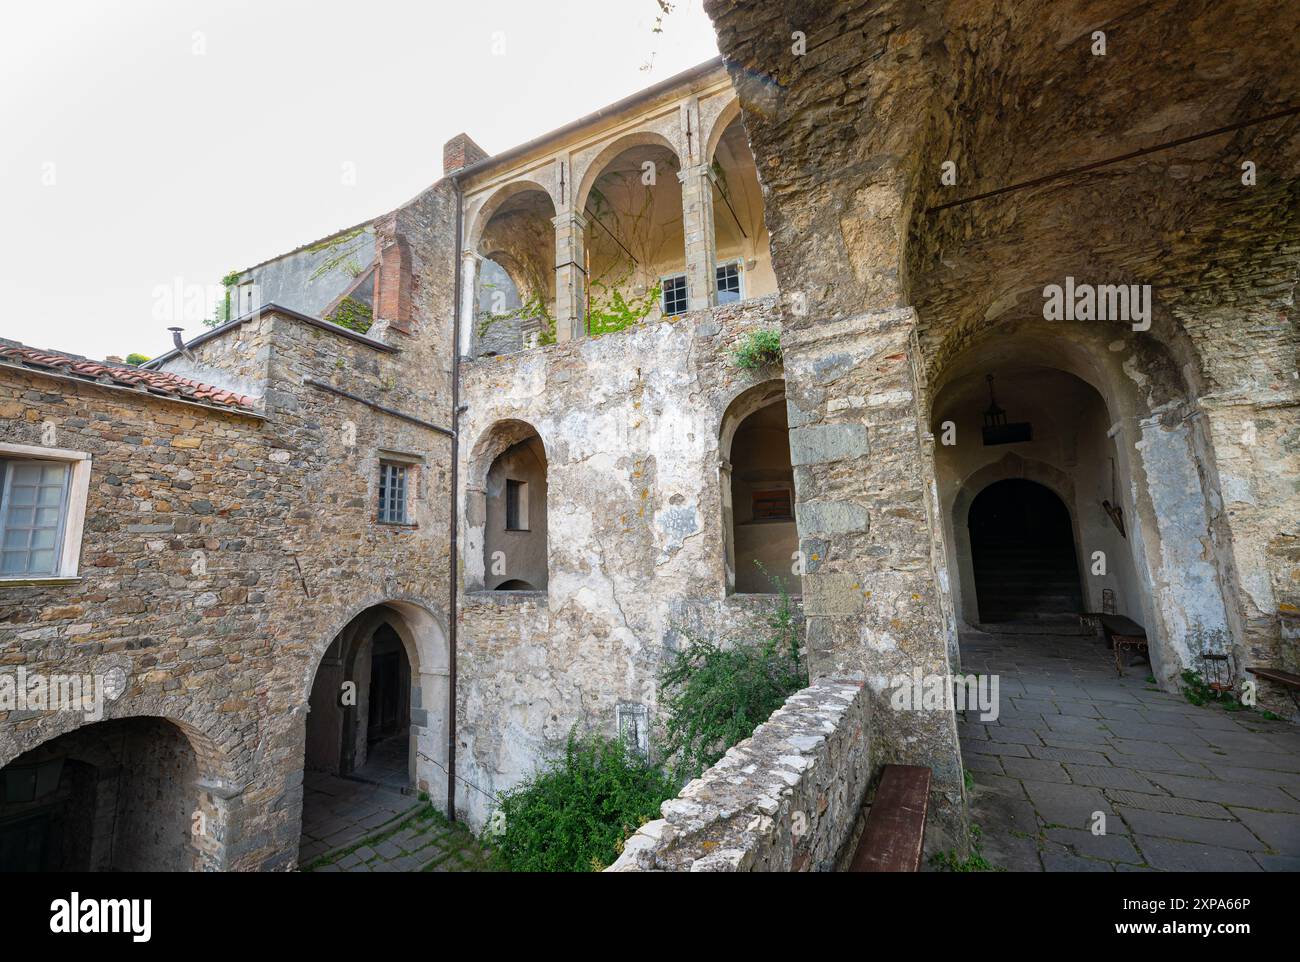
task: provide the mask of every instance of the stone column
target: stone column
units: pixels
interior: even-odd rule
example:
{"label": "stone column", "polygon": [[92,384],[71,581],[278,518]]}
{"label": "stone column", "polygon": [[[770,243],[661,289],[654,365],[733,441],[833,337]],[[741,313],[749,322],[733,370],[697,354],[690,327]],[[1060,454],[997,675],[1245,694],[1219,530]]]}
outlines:
{"label": "stone column", "polygon": [[566,341],[582,337],[585,329],[586,282],[585,255],[585,239],[586,219],[575,211],[565,211],[554,217],[556,261],[556,341]]}
{"label": "stone column", "polygon": [[[1210,505],[1220,567],[1232,582],[1228,596],[1235,654],[1238,665],[1265,665],[1300,673],[1300,651],[1294,639],[1300,632],[1300,491],[1300,454],[1294,440],[1300,436],[1300,397],[1281,375],[1271,383],[1271,397],[1254,385],[1255,397],[1241,390],[1199,398],[1204,424],[1202,462],[1212,462],[1222,502]],[[1256,682],[1260,706],[1292,719],[1299,717],[1289,692],[1275,683],[1262,680],[1240,668],[1241,680]]]}
{"label": "stone column", "polygon": [[732,476],[733,466],[727,458],[719,457],[720,495],[723,511],[724,559],[726,589],[729,593],[735,590],[735,571],[736,565],[734,515],[734,507],[732,489]]}
{"label": "stone column", "polygon": [[795,474],[796,518],[805,568],[802,589],[812,678],[861,678],[873,693],[872,736],[876,763],[924,764],[933,770],[932,816],[943,834],[942,845],[966,849],[962,769],[954,713],[948,706],[896,705],[892,696],[900,677],[942,678],[950,691],[950,619],[942,541],[934,535],[933,462],[924,450],[923,396],[908,351],[916,316],[911,307],[879,310],[782,333],[792,462]]}
{"label": "stone column", "polygon": [[460,316],[460,355],[467,358],[472,354],[475,334],[477,295],[477,279],[478,267],[481,257],[474,250],[466,249],[461,253],[461,302],[459,306]]}
{"label": "stone column", "polygon": [[682,186],[682,200],[689,310],[704,310],[714,306],[716,285],[716,263],[713,200],[714,173],[706,162],[680,170],[677,175]]}

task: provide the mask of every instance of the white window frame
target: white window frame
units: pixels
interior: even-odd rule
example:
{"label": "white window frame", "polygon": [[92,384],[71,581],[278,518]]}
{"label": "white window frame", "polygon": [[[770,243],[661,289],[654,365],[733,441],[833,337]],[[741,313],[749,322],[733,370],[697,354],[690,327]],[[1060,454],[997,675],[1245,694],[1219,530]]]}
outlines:
{"label": "white window frame", "polygon": [[79,575],[79,564],[90,481],[92,460],[90,454],[82,451],[0,443],[0,460],[41,460],[63,463],[70,468],[67,493],[62,520],[63,528],[57,570],[51,575],[16,574],[10,575],[0,574],[0,585],[57,583],[77,579]]}
{"label": "white window frame", "polygon": [[[665,275],[660,278],[661,297],[660,302],[661,313],[665,316],[679,316],[688,312],[689,308],[689,294],[687,274],[684,272],[669,275]],[[667,297],[667,281],[681,279],[684,295],[683,306],[682,310],[670,314],[668,310]]]}
{"label": "white window frame", "polygon": [[[715,298],[719,305],[735,303],[745,300],[745,274],[743,258],[736,258],[729,260],[717,262],[715,266]],[[720,298],[722,291],[717,285],[717,271],[734,265],[739,285],[736,300],[723,302]]]}

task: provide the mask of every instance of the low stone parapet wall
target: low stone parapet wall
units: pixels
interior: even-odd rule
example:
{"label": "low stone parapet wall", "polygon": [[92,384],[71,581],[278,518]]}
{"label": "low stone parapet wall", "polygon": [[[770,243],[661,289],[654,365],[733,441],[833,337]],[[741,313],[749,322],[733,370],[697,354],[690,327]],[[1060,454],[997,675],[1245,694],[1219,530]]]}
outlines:
{"label": "low stone parapet wall", "polygon": [[858,681],[821,681],[792,695],[751,737],[732,747],[718,763],[661,806],[663,818],[643,825],[627,842],[620,857],[607,871],[828,871],[836,868],[854,835],[871,772],[869,695]]}

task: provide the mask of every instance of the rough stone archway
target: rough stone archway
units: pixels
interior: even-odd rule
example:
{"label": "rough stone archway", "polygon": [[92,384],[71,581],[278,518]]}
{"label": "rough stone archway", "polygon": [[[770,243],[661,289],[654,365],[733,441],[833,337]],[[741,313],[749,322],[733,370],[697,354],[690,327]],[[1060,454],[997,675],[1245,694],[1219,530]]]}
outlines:
{"label": "rough stone archway", "polygon": [[231,787],[220,748],[194,726],[171,718],[130,713],[80,726],[47,739],[16,756],[7,757],[0,772],[0,871],[219,871],[230,865],[229,841],[237,810],[238,792]]}
{"label": "rough stone archway", "polygon": [[[408,803],[391,801],[385,811],[397,811],[409,804],[409,797],[424,791],[438,803],[447,796],[450,652],[441,611],[424,601],[392,598],[364,607],[345,622],[321,651],[310,678],[305,684],[309,709],[302,729],[303,763],[305,772],[300,861],[307,862],[351,838],[359,838],[374,826],[363,824],[374,812],[359,812],[354,790],[331,787],[340,779],[362,781],[395,798],[408,795]],[[405,756],[404,771],[390,772],[387,757],[381,771],[365,770],[369,741],[372,656],[377,637],[396,637],[402,663],[408,670],[401,673],[402,686],[400,719],[406,730],[396,735]],[[346,812],[334,810],[340,799]]]}

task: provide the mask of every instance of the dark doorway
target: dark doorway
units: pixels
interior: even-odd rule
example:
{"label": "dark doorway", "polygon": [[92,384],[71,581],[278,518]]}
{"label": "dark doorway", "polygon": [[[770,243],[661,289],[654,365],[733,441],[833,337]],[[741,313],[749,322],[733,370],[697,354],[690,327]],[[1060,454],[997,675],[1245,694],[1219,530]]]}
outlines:
{"label": "dark doorway", "polygon": [[372,743],[395,733],[398,727],[400,704],[399,706],[400,665],[398,652],[376,654],[372,659],[370,690],[370,714],[367,739]]}
{"label": "dark doorway", "polygon": [[1051,490],[1042,485],[1022,479],[1009,479],[989,485],[975,498],[969,510],[968,521],[980,621],[987,623],[1048,619],[1076,615],[1083,610],[1071,519],[1067,507]]}
{"label": "dark doorway", "polygon": [[402,641],[391,625],[384,623],[374,631],[370,649],[370,672],[366,706],[367,720],[365,731],[366,747],[364,764],[354,767],[350,773],[353,778],[403,789],[408,788],[411,781],[409,769],[411,669]]}
{"label": "dark doorway", "polygon": [[54,738],[18,757],[0,771],[0,872],[31,871],[190,871],[201,864],[194,819],[200,808],[198,761],[188,737],[172,723],[161,718],[137,717],[94,723]]}

